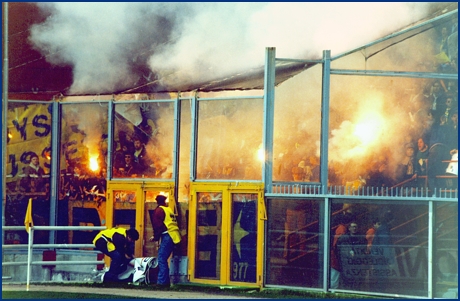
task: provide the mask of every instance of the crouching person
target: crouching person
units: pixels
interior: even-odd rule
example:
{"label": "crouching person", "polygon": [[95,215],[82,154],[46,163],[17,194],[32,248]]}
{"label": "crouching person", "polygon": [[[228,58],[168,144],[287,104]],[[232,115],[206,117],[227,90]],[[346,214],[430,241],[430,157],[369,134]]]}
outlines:
{"label": "crouching person", "polygon": [[93,241],[95,248],[111,258],[110,269],[104,274],[103,282],[118,282],[118,275],[125,270],[127,266],[133,257],[134,251],[134,242],[139,239],[139,234],[137,230],[132,228],[128,230],[123,228],[114,227],[113,228],[100,231],[96,236]]}

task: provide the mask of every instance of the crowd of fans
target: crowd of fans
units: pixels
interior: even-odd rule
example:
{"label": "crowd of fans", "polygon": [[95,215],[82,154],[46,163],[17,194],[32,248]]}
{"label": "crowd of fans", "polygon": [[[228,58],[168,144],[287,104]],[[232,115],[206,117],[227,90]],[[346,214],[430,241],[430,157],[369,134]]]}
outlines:
{"label": "crowd of fans", "polygon": [[[372,158],[362,158],[348,164],[339,163],[335,161],[333,156],[329,155],[328,174],[328,185],[333,186],[374,187],[378,189],[383,188],[410,186],[435,188],[436,187],[453,187],[456,183],[457,170],[458,136],[458,86],[456,80],[438,79],[420,80],[403,107],[410,119],[410,128],[406,128],[403,148],[399,150],[379,149]],[[315,156],[306,156],[294,158],[287,158],[281,154],[275,161],[274,176],[280,181],[313,182],[319,182],[319,158]],[[440,28],[432,66],[429,72],[457,74],[457,20],[452,25]]]}
{"label": "crowd of fans", "polygon": [[[425,81],[425,86],[421,86],[419,91],[414,91],[407,107],[411,122],[411,128],[406,132],[407,136],[404,146],[402,160],[396,165],[390,165],[388,156],[383,152],[376,157],[359,180],[357,186],[390,187],[411,183],[420,187],[443,185],[436,176],[448,174],[457,175],[457,168],[447,161],[453,161],[457,156],[458,134],[458,87],[457,80],[433,79]],[[168,168],[159,164],[159,158],[155,157],[155,150],[150,144],[147,136],[134,133],[130,135],[123,131],[119,131],[112,156],[112,178],[160,178]],[[61,196],[70,199],[86,199],[91,200],[105,198],[105,184],[107,171],[102,167],[97,174],[88,170],[84,164],[69,164],[68,168],[61,175]],[[283,158],[282,154],[274,159],[274,181],[319,182],[319,158],[315,156],[304,156],[300,158]],[[211,166],[207,164],[198,168],[198,178],[259,180],[258,166],[254,166],[252,159],[238,158],[238,160],[223,160]],[[446,26],[439,30],[435,69],[430,71],[442,73],[457,73],[457,59],[458,55],[457,44],[457,20],[450,26]],[[37,165],[38,157],[34,155],[29,166],[25,167],[21,175],[17,191],[35,193],[49,191],[49,175],[46,180],[43,168]],[[334,162],[333,158],[329,158],[328,175],[328,185],[346,186],[347,182],[357,180],[347,178],[346,171],[349,167]]]}

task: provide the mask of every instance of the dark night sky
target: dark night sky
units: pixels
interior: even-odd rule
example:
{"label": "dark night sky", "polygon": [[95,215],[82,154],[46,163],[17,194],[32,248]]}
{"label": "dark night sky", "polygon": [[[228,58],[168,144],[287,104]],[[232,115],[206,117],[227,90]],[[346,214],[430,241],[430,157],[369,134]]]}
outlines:
{"label": "dark night sky", "polygon": [[8,42],[9,46],[8,55],[9,77],[9,83],[8,87],[10,99],[36,99],[49,100],[52,96],[64,91],[72,84],[72,70],[71,66],[53,66],[47,62],[44,56],[32,48],[32,45],[28,42],[29,32],[29,28],[33,24],[42,22],[47,17],[43,15],[35,4],[23,2],[10,2],[8,5]]}

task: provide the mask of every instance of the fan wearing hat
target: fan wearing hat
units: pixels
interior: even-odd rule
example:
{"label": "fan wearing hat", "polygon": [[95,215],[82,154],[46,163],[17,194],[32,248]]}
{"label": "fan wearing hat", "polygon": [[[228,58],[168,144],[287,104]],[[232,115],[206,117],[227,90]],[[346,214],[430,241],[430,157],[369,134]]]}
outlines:
{"label": "fan wearing hat", "polygon": [[158,206],[154,211],[152,220],[154,235],[151,239],[158,247],[158,266],[159,268],[157,284],[163,286],[169,286],[170,284],[168,259],[177,245],[179,244],[181,239],[176,217],[174,213],[166,204],[166,197],[163,195],[158,195],[156,199]]}

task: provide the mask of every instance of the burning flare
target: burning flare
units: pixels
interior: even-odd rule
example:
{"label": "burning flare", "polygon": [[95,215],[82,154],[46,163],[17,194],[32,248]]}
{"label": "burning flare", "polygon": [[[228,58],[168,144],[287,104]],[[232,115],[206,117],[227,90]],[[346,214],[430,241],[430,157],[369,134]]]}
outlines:
{"label": "burning flare", "polygon": [[96,156],[91,156],[90,159],[89,166],[90,170],[95,171],[99,170],[98,157]]}
{"label": "burning flare", "polygon": [[264,150],[261,148],[259,148],[257,152],[257,157],[259,161],[263,162],[265,161],[265,157]]}
{"label": "burning flare", "polygon": [[381,115],[377,112],[370,110],[366,112],[364,117],[355,125],[354,134],[360,141],[363,147],[367,147],[372,145],[377,141],[381,134],[384,128],[384,121]]}

